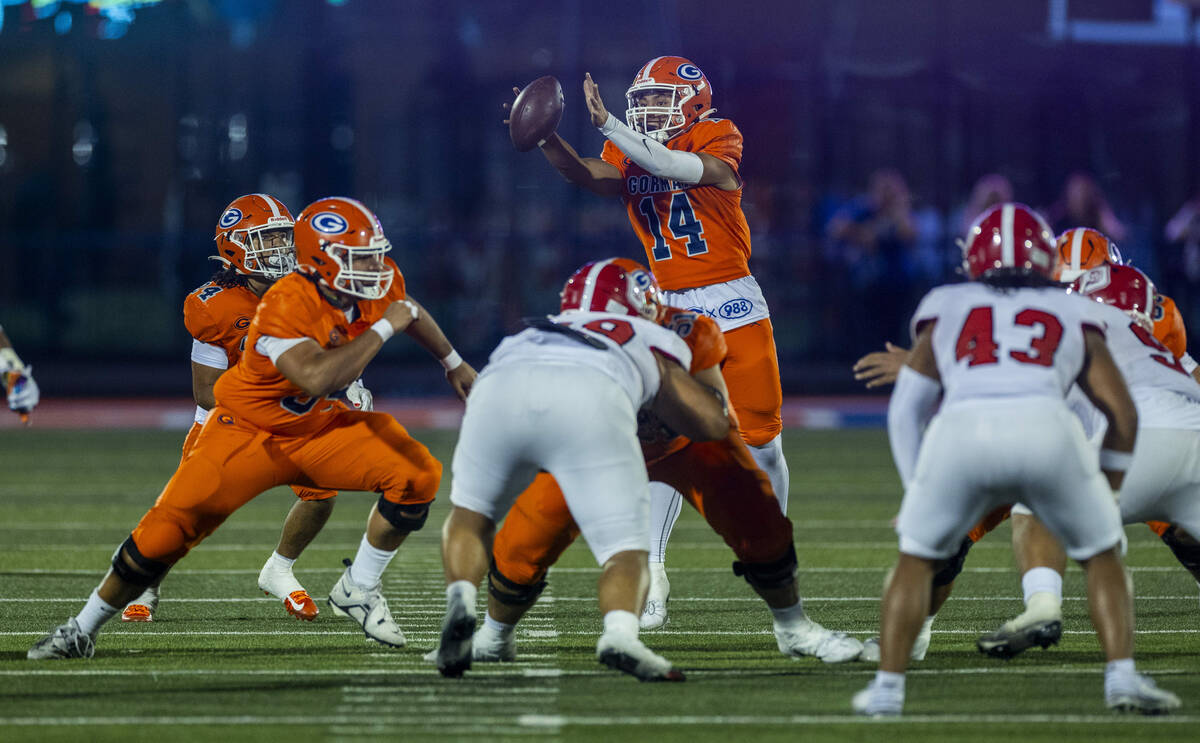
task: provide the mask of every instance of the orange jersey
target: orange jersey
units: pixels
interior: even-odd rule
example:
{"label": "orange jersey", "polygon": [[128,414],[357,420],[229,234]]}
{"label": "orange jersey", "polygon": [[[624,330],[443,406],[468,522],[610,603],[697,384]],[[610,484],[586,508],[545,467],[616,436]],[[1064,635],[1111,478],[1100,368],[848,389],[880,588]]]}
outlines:
{"label": "orange jersey", "polygon": [[[664,290],[679,290],[711,285],[750,276],[748,261],[751,251],[749,227],[741,207],[742,187],[729,192],[712,186],[692,186],[651,175],[624,155],[612,142],[605,142],[601,158],[621,170],[622,194],[633,228],[644,246],[651,270]],[[671,149],[711,155],[729,164],[737,175],[742,155],[742,134],[730,120],[705,118],[664,144]]]}
{"label": "orange jersey", "polygon": [[[675,332],[683,338],[692,352],[692,360],[689,372],[693,374],[720,364],[726,358],[727,350],[724,336],[715,321],[710,318],[691,311],[668,307],[660,323]],[[686,447],[691,442],[681,435],[665,441],[653,440],[641,441],[643,454],[648,464],[656,462]]]}
{"label": "orange jersey", "polygon": [[184,322],[189,333],[200,342],[220,347],[225,351],[229,367],[233,367],[241,356],[247,332],[260,298],[245,286],[223,287],[209,281],[186,296],[183,308]]}
{"label": "orange jersey", "polygon": [[1166,296],[1158,294],[1151,315],[1153,322],[1153,334],[1177,359],[1182,357],[1187,351],[1187,341],[1186,332],[1181,314],[1173,300]]}
{"label": "orange jersey", "polygon": [[388,264],[395,272],[392,285],[387,295],[380,300],[361,300],[357,302],[357,318],[350,322],[344,311],[333,306],[320,294],[316,283],[301,273],[289,274],[275,283],[264,295],[249,328],[246,345],[249,351],[242,356],[238,364],[220,377],[214,389],[218,404],[257,427],[276,433],[300,435],[316,432],[329,423],[335,414],[349,409],[336,393],[321,399],[311,398],[279,372],[269,358],[253,350],[261,335],[282,339],[311,338],[326,349],[344,345],[368,330],[372,324],[380,319],[390,304],[405,298],[405,286],[402,274],[389,259]]}

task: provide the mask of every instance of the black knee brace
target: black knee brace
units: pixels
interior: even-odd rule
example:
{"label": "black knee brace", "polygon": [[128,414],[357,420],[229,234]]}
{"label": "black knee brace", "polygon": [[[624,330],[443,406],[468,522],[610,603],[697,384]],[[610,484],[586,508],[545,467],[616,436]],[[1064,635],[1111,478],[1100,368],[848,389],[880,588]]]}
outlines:
{"label": "black knee brace", "polygon": [[948,559],[938,561],[935,565],[936,572],[933,577],[932,586],[937,587],[946,586],[953,582],[963,570],[965,559],[973,543],[970,537],[965,537],[962,542],[956,554]]}
{"label": "black knee brace", "polygon": [[533,585],[525,585],[514,582],[499,572],[493,559],[489,570],[488,577],[489,594],[502,604],[510,606],[523,606],[533,604],[542,593],[547,584],[545,580]]}
{"label": "black knee brace", "polygon": [[169,570],[170,565],[143,557],[130,535],[114,555],[112,562],[113,573],[126,582],[143,588],[154,583]]}
{"label": "black knee brace", "polygon": [[429,516],[430,503],[416,504],[398,504],[387,500],[381,495],[377,504],[377,510],[392,526],[398,530],[406,533],[416,531],[422,528]]}
{"label": "black knee brace", "polygon": [[1172,524],[1161,537],[1162,541],[1166,544],[1180,563],[1184,567],[1195,576],[1200,576],[1200,543],[1192,535]]}
{"label": "black knee brace", "polygon": [[734,574],[744,578],[753,588],[766,590],[782,588],[794,582],[797,565],[797,559],[793,543],[785,555],[775,561],[764,563],[744,563],[736,560],[732,566]]}

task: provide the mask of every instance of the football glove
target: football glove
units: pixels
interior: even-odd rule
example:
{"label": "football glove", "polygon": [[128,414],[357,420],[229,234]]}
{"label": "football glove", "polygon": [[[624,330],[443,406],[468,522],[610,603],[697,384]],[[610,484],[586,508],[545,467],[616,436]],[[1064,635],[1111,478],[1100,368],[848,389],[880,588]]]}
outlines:
{"label": "football glove", "polygon": [[40,390],[32,375],[32,367],[26,367],[22,372],[10,371],[5,374],[5,386],[8,403],[11,410],[22,415],[28,415],[40,401]]}
{"label": "football glove", "polygon": [[363,385],[361,377],[350,384],[346,389],[345,394],[347,399],[356,410],[360,410],[365,412],[369,412],[373,410],[373,394]]}

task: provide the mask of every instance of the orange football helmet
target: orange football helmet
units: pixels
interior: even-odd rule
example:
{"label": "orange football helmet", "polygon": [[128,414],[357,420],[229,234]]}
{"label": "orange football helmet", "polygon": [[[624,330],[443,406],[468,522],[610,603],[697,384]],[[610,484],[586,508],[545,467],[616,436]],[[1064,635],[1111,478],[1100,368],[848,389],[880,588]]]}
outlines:
{"label": "orange football helmet", "polygon": [[[686,58],[675,56],[664,56],[653,59],[641,68],[626,93],[627,104],[626,121],[629,127],[662,143],[680,133],[697,121],[713,114],[711,85],[701,70]],[[663,96],[659,101],[651,96]]]}
{"label": "orange football helmet", "polygon": [[658,322],[664,308],[660,288],[652,274],[638,262],[627,258],[613,258],[585,264],[568,279],[561,293],[561,311],[607,312],[641,317],[652,322]]}
{"label": "orange football helmet", "polygon": [[215,233],[217,253],[213,258],[240,274],[252,277],[273,280],[280,278],[293,270],[295,266],[293,218],[289,210],[280,200],[267,194],[255,193],[238,197],[225,208],[219,218]]}
{"label": "orange football helmet", "polygon": [[1064,231],[1056,240],[1060,264],[1060,274],[1054,278],[1066,282],[1073,281],[1086,271],[1108,263],[1119,265],[1123,263],[1121,255],[1115,244],[1104,234],[1092,228],[1078,227]]}
{"label": "orange football helmet", "polygon": [[384,234],[377,216],[359,201],[344,197],[327,197],[314,202],[306,207],[297,219],[295,226],[296,255],[300,270],[319,277],[322,284],[342,294],[370,300],[383,298],[390,288],[395,274],[383,258],[392,247]]}

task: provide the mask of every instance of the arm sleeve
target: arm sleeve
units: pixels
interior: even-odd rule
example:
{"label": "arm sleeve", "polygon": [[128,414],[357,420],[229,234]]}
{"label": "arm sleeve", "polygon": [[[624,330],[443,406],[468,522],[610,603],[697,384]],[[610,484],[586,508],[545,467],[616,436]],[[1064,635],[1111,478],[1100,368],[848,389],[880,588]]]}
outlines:
{"label": "arm sleeve", "polygon": [[692,184],[699,183],[703,175],[704,167],[703,161],[695,153],[669,149],[656,140],[633,130],[610,113],[608,119],[598,130],[632,160],[651,174],[683,183]]}
{"label": "arm sleeve", "polygon": [[201,365],[219,369],[228,369],[228,358],[224,348],[203,342],[194,338],[191,353],[191,361]]}
{"label": "arm sleeve", "polygon": [[901,369],[897,377],[889,405],[887,419],[890,444],[894,461],[905,489],[909,487],[914,473],[921,441],[926,426],[936,410],[941,390],[938,382],[917,372],[905,364]]}

